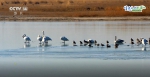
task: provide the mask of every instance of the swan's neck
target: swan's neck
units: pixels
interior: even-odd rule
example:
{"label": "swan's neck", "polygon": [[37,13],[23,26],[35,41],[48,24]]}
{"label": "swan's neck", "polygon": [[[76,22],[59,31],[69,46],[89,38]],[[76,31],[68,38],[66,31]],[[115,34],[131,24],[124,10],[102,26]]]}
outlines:
{"label": "swan's neck", "polygon": [[44,36],[44,30],[43,32],[43,38]]}
{"label": "swan's neck", "polygon": [[117,40],[117,36],[115,36],[115,42]]}

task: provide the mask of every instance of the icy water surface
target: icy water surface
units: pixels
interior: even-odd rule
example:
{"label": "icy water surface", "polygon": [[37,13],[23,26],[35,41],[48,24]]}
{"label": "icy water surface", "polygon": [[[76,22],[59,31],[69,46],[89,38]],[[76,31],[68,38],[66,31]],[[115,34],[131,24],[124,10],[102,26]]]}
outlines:
{"label": "icy water surface", "polygon": [[[35,77],[50,77],[48,76],[57,77],[61,76],[68,77],[99,77],[99,75],[103,77],[129,77],[133,76],[140,77],[145,76],[149,77],[148,71],[150,71],[149,64],[150,66],[150,45],[146,45],[145,47],[141,45],[137,46],[136,39],[142,37],[149,40],[150,34],[149,36],[150,30],[150,21],[92,21],[70,22],[9,22],[1,21],[0,24],[0,76],[7,77]],[[80,46],[79,42],[84,40],[91,39],[97,40],[98,44],[102,43],[106,45],[106,39],[110,42],[111,47],[110,48],[92,45],[93,47],[84,46]],[[38,35],[42,35],[42,31],[45,31],[45,35],[51,37],[52,39],[47,46],[39,45],[39,41],[36,39]],[[115,35],[118,38],[125,40],[125,43],[117,48],[115,48],[114,43]],[[24,33],[31,38],[30,45],[25,45],[22,36]],[[64,45],[60,39],[61,36],[65,36],[70,40]],[[130,39],[133,38],[135,43],[134,45],[130,45]],[[73,40],[77,42],[77,46],[73,46]]]}
{"label": "icy water surface", "polygon": [[[39,57],[60,58],[89,58],[110,59],[149,59],[150,50],[150,46],[148,44],[145,48],[141,45],[137,46],[136,43],[136,39],[142,37],[146,39],[150,38],[149,37],[150,23],[149,21],[83,21],[81,22],[0,22],[0,52],[1,50],[0,55],[2,57],[8,56],[7,57],[11,56],[16,57]],[[94,45],[93,45],[92,49],[87,46],[80,46],[79,41],[87,40],[88,39],[92,39],[96,40],[99,44],[101,43],[106,44],[106,40],[110,41],[111,48],[107,48],[106,46],[102,47],[100,46],[98,47]],[[36,39],[38,35],[42,35],[42,31],[45,31],[45,35],[51,37],[49,38],[53,38],[51,42],[50,40],[48,46],[43,46],[39,45],[39,41]],[[118,39],[119,38],[125,40],[126,43],[123,45],[121,45],[117,48],[114,47],[114,38],[116,35]],[[30,46],[25,44],[24,45],[24,41],[22,37],[23,34],[25,34],[31,38]],[[70,40],[66,42],[65,47],[64,45],[60,39],[61,36],[65,36]],[[130,45],[130,39],[133,38],[135,43],[135,45]],[[77,46],[73,46],[73,40],[77,42]]]}

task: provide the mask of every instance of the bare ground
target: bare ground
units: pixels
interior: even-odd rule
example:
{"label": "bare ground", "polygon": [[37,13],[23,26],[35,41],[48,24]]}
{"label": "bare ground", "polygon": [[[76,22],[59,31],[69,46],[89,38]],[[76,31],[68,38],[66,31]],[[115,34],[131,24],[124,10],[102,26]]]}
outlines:
{"label": "bare ground", "polygon": [[[93,19],[96,20],[120,20],[118,19],[125,20],[130,20],[128,19],[135,20],[149,20],[150,12],[150,0],[0,0],[0,20],[9,20],[7,19],[14,20],[22,20],[20,19],[29,20],[51,20],[56,20],[61,19],[68,20],[68,18],[72,20],[85,20],[85,18],[89,20]],[[124,11],[123,6],[125,6],[126,5],[131,5],[135,6],[144,5],[146,6],[146,9],[141,12],[128,12]],[[12,6],[22,7],[24,6],[28,7],[29,10],[27,12],[23,12],[23,15],[18,15],[20,14],[14,15],[14,12],[10,11],[9,12],[9,7],[13,7]],[[19,13],[18,11],[17,13]],[[55,18],[52,18],[53,17]]]}

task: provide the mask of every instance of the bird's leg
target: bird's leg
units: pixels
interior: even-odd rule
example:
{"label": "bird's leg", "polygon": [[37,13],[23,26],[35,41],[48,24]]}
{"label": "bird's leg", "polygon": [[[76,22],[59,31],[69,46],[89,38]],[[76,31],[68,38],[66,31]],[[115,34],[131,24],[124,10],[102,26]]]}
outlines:
{"label": "bird's leg", "polygon": [[40,43],[38,44],[41,44],[41,40]]}
{"label": "bird's leg", "polygon": [[42,45],[44,45],[44,42],[42,42]]}
{"label": "bird's leg", "polygon": [[27,41],[23,42],[26,43],[26,42]]}
{"label": "bird's leg", "polygon": [[48,42],[49,41],[46,41],[46,45]]}
{"label": "bird's leg", "polygon": [[28,43],[30,43],[29,40]]}
{"label": "bird's leg", "polygon": [[65,42],[64,40],[64,44],[65,46]]}

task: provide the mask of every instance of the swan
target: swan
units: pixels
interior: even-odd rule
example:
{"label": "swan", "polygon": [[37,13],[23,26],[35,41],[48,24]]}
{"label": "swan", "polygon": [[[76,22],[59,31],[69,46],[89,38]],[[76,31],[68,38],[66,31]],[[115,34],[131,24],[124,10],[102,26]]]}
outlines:
{"label": "swan", "polygon": [[65,43],[65,41],[69,41],[69,39],[64,36],[60,37],[60,38],[63,42],[64,40],[64,45]]}
{"label": "swan", "polygon": [[115,42],[114,40],[115,44],[123,44],[124,40],[120,39],[117,39],[117,36],[115,36]]}
{"label": "swan", "polygon": [[27,37],[25,33],[23,36],[22,36],[25,41],[25,43],[29,43],[31,40],[28,36]]}
{"label": "swan", "polygon": [[38,35],[37,40],[41,42],[38,44],[41,44],[42,38],[42,36]]}
{"label": "swan", "polygon": [[142,38],[142,43],[145,47],[148,41],[146,39]]}
{"label": "swan", "polygon": [[53,40],[49,37],[44,35],[44,31],[41,32],[43,32],[43,36],[42,41],[44,43],[48,43],[49,39],[51,41]]}
{"label": "swan", "polygon": [[88,39],[89,44],[90,43],[94,43],[95,41],[91,39]]}

